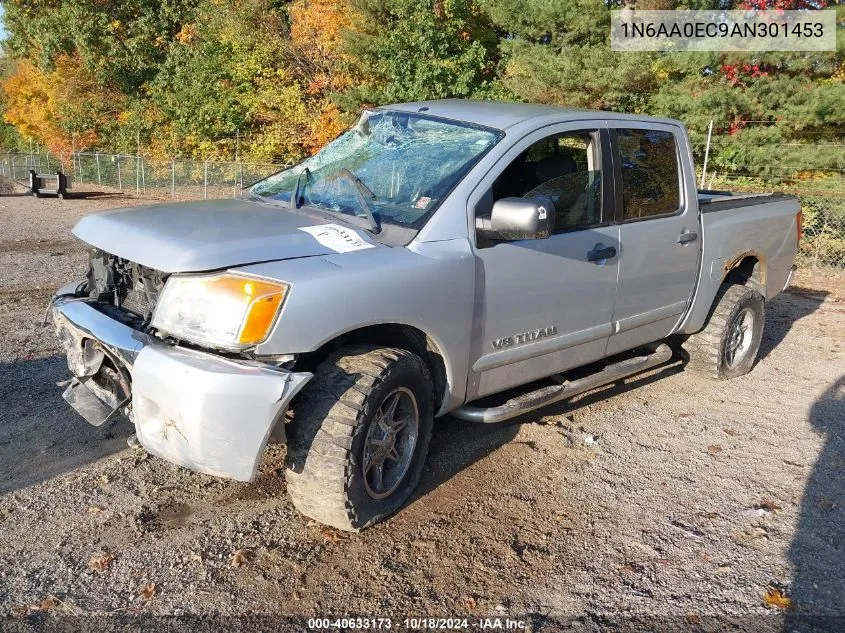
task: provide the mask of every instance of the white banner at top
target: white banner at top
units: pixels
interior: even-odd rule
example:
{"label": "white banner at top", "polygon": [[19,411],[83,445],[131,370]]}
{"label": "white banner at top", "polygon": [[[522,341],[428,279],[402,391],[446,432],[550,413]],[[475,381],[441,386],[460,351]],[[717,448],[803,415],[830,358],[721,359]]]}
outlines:
{"label": "white banner at top", "polygon": [[615,51],[799,51],[822,52],[836,50],[836,10],[770,10],[766,11],[750,10],[711,11],[683,10],[669,11],[625,9],[611,12],[611,48]]}

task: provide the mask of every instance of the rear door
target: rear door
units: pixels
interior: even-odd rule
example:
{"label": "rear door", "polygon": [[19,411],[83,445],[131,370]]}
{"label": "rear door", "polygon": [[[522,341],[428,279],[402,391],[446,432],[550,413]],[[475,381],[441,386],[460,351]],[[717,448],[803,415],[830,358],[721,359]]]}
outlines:
{"label": "rear door", "polygon": [[701,238],[693,174],[684,172],[690,168],[681,158],[681,128],[667,124],[613,121],[609,123],[615,173],[617,218],[619,222],[621,247],[618,285],[613,315],[613,333],[608,342],[608,355],[661,339],[670,334],[686,310],[693,292],[699,264]]}

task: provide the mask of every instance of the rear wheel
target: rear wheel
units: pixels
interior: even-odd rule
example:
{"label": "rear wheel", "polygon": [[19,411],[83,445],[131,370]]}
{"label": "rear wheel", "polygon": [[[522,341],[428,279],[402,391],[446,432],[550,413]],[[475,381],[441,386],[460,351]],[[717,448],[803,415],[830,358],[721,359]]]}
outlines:
{"label": "rear wheel", "polygon": [[749,286],[735,285],[723,285],[718,293],[704,329],[691,337],[683,344],[690,358],[687,368],[710,378],[720,380],[738,377],[750,371],[756,359],[762,337],[764,322],[764,300],[761,294]]}
{"label": "rear wheel", "polygon": [[358,531],[389,516],[398,510],[417,486],[427,452],[433,423],[432,382],[425,364],[418,356],[402,349],[369,347],[343,348],[320,365],[296,406],[286,461],[288,491],[294,504],[300,512],[322,523],[348,531]]}

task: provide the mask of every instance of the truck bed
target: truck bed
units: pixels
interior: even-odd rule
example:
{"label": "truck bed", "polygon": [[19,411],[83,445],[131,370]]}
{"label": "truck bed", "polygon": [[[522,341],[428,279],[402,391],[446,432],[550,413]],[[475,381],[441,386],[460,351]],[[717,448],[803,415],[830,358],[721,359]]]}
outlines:
{"label": "truck bed", "polygon": [[700,272],[693,303],[682,326],[682,332],[693,333],[703,327],[726,270],[735,262],[749,256],[760,262],[762,291],[766,299],[770,299],[782,290],[788,281],[798,246],[797,221],[796,214],[801,210],[797,196],[780,193],[733,193],[725,191],[699,190],[698,195],[703,239]]}
{"label": "truck bed", "polygon": [[750,193],[737,193],[728,191],[706,190],[698,190],[698,202],[701,213],[721,211],[737,208],[782,201],[794,197],[780,192]]}

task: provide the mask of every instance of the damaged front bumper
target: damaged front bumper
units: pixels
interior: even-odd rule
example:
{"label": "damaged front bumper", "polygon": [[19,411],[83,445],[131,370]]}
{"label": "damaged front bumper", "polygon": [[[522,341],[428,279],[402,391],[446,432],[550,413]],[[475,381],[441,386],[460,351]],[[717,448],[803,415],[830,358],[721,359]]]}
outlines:
{"label": "damaged front bumper", "polygon": [[284,417],[292,399],[311,378],[313,374],[289,372],[271,365],[229,359],[212,354],[170,345],[110,318],[85,301],[73,298],[67,286],[54,297],[50,308],[58,337],[67,355],[69,366],[75,377],[62,396],[92,424],[102,423],[125,411],[135,425],[138,441],[151,453],[171,462],[202,472],[249,482],[254,478],[267,441],[277,424],[283,432]]}

